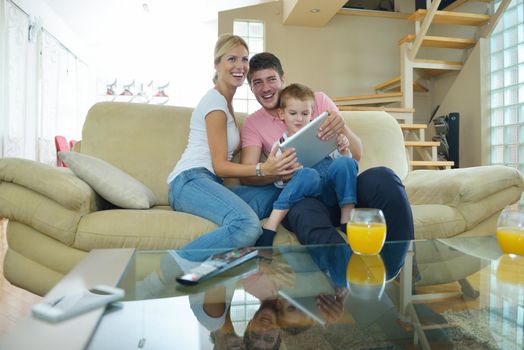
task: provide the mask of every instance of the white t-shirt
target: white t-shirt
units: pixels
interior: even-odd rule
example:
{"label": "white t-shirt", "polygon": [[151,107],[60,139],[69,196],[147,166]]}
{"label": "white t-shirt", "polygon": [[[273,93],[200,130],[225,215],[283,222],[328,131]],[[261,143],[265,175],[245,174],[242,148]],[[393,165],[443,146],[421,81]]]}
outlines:
{"label": "white t-shirt", "polygon": [[171,173],[168,176],[167,183],[170,183],[177,175],[186,170],[198,167],[204,167],[214,174],[214,170],[212,164],[211,154],[209,149],[205,118],[210,112],[219,110],[225,112],[227,119],[227,134],[228,160],[231,160],[234,152],[238,147],[240,140],[239,132],[234,119],[228,109],[226,99],[214,88],[208,91],[200,101],[194,110],[191,117],[188,143],[184,152]]}

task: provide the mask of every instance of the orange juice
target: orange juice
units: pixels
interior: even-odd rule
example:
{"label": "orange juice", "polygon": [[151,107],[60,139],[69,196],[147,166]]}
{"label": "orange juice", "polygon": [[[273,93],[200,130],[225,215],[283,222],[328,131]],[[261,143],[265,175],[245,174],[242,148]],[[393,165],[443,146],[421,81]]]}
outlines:
{"label": "orange juice", "polygon": [[507,283],[511,285],[524,285],[524,257],[520,257],[507,255],[503,255],[498,262],[496,273],[497,281]]}
{"label": "orange juice", "polygon": [[382,248],[386,237],[386,225],[381,223],[347,223],[347,233],[348,241],[352,249],[356,253],[366,255],[371,255],[378,254]]}
{"label": "orange juice", "polygon": [[385,281],[385,267],[380,255],[364,256],[353,254],[350,258],[347,268],[347,281],[353,283],[363,285],[382,285]]}
{"label": "orange juice", "polygon": [[348,290],[352,296],[362,299],[369,300],[376,300],[380,298],[384,292],[386,275],[385,267],[380,255],[364,255],[352,254],[348,263],[346,274]]}
{"label": "orange juice", "polygon": [[516,227],[498,227],[497,230],[497,237],[499,244],[501,248],[504,253],[512,254],[516,254],[524,256],[524,230]]}

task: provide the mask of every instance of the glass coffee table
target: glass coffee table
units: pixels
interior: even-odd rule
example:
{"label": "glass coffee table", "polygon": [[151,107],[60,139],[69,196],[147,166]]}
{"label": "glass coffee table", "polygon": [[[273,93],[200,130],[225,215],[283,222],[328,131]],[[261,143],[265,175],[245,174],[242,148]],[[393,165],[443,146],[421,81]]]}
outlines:
{"label": "glass coffee table", "polygon": [[473,237],[467,238],[386,243],[380,255],[363,257],[352,253],[347,245],[293,246],[260,249],[258,257],[194,286],[183,286],[174,279],[191,266],[195,256],[201,259],[218,251],[149,251],[116,249],[93,251],[44,298],[53,298],[66,290],[103,284],[115,285],[126,290],[125,300],[104,310],[100,309],[60,323],[50,324],[31,317],[18,325],[0,343],[2,349],[36,348],[101,349],[227,349],[274,348],[286,349],[305,348],[328,349],[522,349],[524,342],[523,328],[524,312],[524,258],[505,255],[501,253],[495,237]]}

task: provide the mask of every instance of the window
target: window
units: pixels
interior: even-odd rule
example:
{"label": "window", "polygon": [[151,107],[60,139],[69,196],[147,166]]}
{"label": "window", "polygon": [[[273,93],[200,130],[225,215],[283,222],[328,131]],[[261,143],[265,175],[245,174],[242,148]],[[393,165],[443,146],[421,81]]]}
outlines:
{"label": "window", "polygon": [[[491,163],[507,165],[524,171],[524,0],[513,0],[502,16],[490,39],[491,83],[490,107],[491,143]],[[501,4],[500,0],[494,3],[494,10]]]}
{"label": "window", "polygon": [[[260,21],[244,20],[235,20],[233,32],[234,34],[242,37],[248,45],[250,52],[250,57],[257,53],[264,51],[264,23]],[[233,107],[237,113],[238,112],[252,113],[261,107],[252,93],[250,89],[248,81],[246,80],[243,86],[237,89],[236,93],[233,100]]]}

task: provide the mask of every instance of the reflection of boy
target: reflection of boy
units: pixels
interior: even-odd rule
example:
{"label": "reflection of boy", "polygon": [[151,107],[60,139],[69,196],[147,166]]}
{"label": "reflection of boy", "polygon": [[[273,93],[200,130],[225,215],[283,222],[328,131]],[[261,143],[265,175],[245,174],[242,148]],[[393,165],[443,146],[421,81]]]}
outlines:
{"label": "reflection of boy", "polygon": [[[257,244],[262,245],[271,245],[278,225],[282,222],[291,207],[306,197],[318,197],[325,205],[332,206],[338,205],[341,209],[340,222],[341,226],[345,225],[349,219],[350,213],[356,203],[356,180],[358,172],[358,162],[351,157],[348,138],[343,134],[339,134],[337,138],[337,149],[311,168],[303,168],[296,171],[291,179],[286,183],[279,179],[274,185],[283,189],[278,198],[274,203],[274,208],[269,217],[263,226],[264,232]],[[285,123],[287,130],[279,141],[275,142],[274,147],[278,147],[286,138],[291,136],[308,124],[313,116],[313,107],[315,96],[312,90],[306,86],[299,84],[292,84],[281,90],[278,113],[280,118]],[[341,228],[345,233],[345,227]]]}

